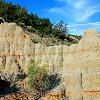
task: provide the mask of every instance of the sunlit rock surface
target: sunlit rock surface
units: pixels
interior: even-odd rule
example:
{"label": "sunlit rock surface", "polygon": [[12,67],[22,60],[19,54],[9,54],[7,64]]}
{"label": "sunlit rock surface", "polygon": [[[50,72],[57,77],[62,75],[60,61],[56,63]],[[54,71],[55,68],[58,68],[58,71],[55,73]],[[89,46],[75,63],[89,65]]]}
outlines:
{"label": "sunlit rock surface", "polygon": [[[27,72],[28,66],[33,62],[35,62],[39,64],[40,65],[44,65],[48,68],[50,73],[60,72],[58,73],[62,74],[62,83],[60,84],[64,84],[66,95],[68,98],[68,100],[100,100],[100,34],[97,34],[95,30],[88,30],[84,33],[83,37],[78,44],[74,44],[70,46],[63,45],[53,46],[49,46],[49,47],[39,44],[34,44],[31,39],[30,35],[25,32],[18,26],[14,23],[2,23],[4,24],[0,24],[0,71],[3,72],[15,73],[19,71],[19,69],[23,69],[26,73]],[[52,100],[54,99],[49,99]]]}

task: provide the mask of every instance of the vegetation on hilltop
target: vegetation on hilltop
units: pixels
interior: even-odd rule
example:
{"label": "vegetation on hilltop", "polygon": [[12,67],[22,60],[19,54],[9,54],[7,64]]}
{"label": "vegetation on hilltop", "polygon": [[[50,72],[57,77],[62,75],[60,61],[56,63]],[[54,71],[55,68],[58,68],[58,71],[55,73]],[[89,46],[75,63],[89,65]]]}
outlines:
{"label": "vegetation on hilltop", "polygon": [[[0,0],[0,16],[4,18],[7,22],[14,22],[16,23],[25,29],[26,29],[31,32],[33,32],[37,30],[40,31],[37,33],[41,36],[49,35],[50,36],[54,35],[55,36],[59,36],[57,37],[61,38],[59,37],[63,35],[64,36],[66,35],[59,29],[57,28],[59,27],[52,27],[53,25],[48,18],[40,18],[35,14],[31,13],[30,15],[27,10],[19,5],[15,5],[10,2],[9,3],[7,2],[2,1],[4,0]],[[60,25],[59,26],[60,28]]]}
{"label": "vegetation on hilltop", "polygon": [[13,22],[17,23],[17,25],[21,26],[23,29],[33,33],[37,33],[36,34],[43,38],[44,37],[50,37],[48,38],[52,37],[56,39],[57,39],[58,42],[61,41],[61,43],[65,43],[66,40],[66,42],[70,42],[72,41],[67,41],[66,34],[68,33],[68,29],[67,25],[65,25],[63,21],[60,21],[58,24],[54,25],[53,25],[48,18],[41,18],[37,16],[38,15],[31,13],[30,15],[26,9],[17,4],[18,5],[13,4],[10,2],[5,2],[4,0],[0,0],[0,17],[3,17],[4,18],[6,22]]}

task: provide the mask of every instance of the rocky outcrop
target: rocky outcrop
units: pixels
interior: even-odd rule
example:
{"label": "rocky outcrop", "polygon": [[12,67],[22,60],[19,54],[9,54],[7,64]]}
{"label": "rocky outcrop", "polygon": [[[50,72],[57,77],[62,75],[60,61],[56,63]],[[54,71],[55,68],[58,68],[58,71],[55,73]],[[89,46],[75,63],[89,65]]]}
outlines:
{"label": "rocky outcrop", "polygon": [[84,34],[82,38],[78,44],[74,44],[70,46],[63,45],[55,46],[49,46],[49,47],[39,44],[34,44],[31,39],[30,35],[25,32],[19,27],[14,23],[5,23],[0,25],[0,71],[2,72],[6,72],[13,73],[17,72],[20,68],[27,72],[28,67],[30,63],[34,62],[39,64],[40,65],[44,65],[48,66],[50,73],[57,72],[61,73],[62,75],[62,84],[64,84],[66,92],[66,94],[69,100],[99,100],[100,98],[100,35],[95,32],[97,31],[93,30],[87,30]]}
{"label": "rocky outcrop", "polygon": [[34,45],[33,45],[29,35],[27,34],[19,27],[14,23],[3,23],[5,24],[1,24],[0,27],[0,71],[9,72],[11,73],[14,72],[18,71],[21,67],[23,68],[24,66],[24,69],[26,65],[27,66],[32,56],[31,56],[34,50]]}
{"label": "rocky outcrop", "polygon": [[[79,43],[79,44],[72,45],[68,47],[69,46],[63,46],[63,69],[61,73],[62,73],[62,83],[64,87],[66,92],[65,92],[67,99],[65,100],[99,100],[100,98],[100,34],[97,34],[95,30],[88,30],[84,33],[83,37]],[[47,94],[43,99],[44,100],[48,99],[49,100],[48,98],[50,98],[50,100],[60,100],[62,98],[61,97],[65,98],[63,97],[65,96],[61,96],[61,92],[55,89],[54,90],[49,93],[51,94]],[[60,89],[61,87],[62,86],[57,87]],[[60,99],[59,98],[60,96]]]}
{"label": "rocky outcrop", "polygon": [[64,57],[63,69],[62,73],[63,73],[64,80],[66,88],[67,94],[69,94],[69,100],[99,100],[100,96],[99,93],[100,95],[100,34],[97,34],[95,30],[89,30],[85,32],[82,39],[81,40],[78,45],[73,45],[68,48],[69,47],[63,47],[65,48],[63,54],[64,54],[63,59]]}
{"label": "rocky outcrop", "polygon": [[51,69],[49,70],[55,70],[53,66],[60,67],[63,65],[62,51],[63,53],[63,46],[53,46],[47,47],[43,45],[39,44],[35,44],[33,43],[30,35],[23,31],[23,29],[22,29],[14,23],[5,23],[0,25],[0,71],[12,73],[14,72],[14,73],[18,71],[21,67],[26,73],[28,67],[30,63],[35,62],[41,65],[42,64],[46,64],[47,66],[51,66]]}

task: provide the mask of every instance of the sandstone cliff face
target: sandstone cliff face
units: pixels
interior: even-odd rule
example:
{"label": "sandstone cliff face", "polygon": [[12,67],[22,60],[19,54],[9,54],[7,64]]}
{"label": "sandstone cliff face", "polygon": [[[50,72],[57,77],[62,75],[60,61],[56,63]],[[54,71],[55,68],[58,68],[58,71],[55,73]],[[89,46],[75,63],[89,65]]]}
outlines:
{"label": "sandstone cliff face", "polygon": [[69,99],[72,100],[99,100],[100,98],[100,34],[96,34],[96,31],[94,30],[89,30],[85,32],[82,39],[81,40],[78,45],[73,45],[68,48],[69,47],[64,47],[64,56],[63,71],[63,75],[66,88],[66,90],[69,95]]}
{"label": "sandstone cliff face", "polygon": [[34,44],[31,39],[30,35],[29,35],[26,33],[18,26],[14,23],[5,23],[0,25],[0,71],[14,73],[12,72],[16,72],[21,68],[25,71],[27,71],[27,69],[30,63],[35,62],[41,65],[46,64],[47,66],[51,66],[50,69],[51,71],[58,67],[62,67],[63,63],[63,57],[62,59],[63,53],[63,46],[53,46],[47,47],[43,45],[39,44]]}
{"label": "sandstone cliff face", "polygon": [[25,68],[25,66],[27,66],[30,61],[31,58],[34,51],[34,45],[33,45],[29,35],[27,34],[19,27],[14,23],[3,23],[5,24],[1,24],[0,27],[0,71],[9,72],[11,73],[14,72],[18,71],[20,67]]}
{"label": "sandstone cliff face", "polygon": [[50,72],[50,73],[57,72],[62,73],[62,83],[64,86],[66,90],[66,94],[69,100],[100,100],[100,35],[95,33],[97,32],[94,30],[88,30],[84,33],[83,37],[80,41],[79,44],[75,44],[70,46],[61,45],[57,46],[49,46],[49,47],[39,44],[34,44],[31,39],[29,34],[28,34],[25,32],[19,27],[14,23],[3,23],[5,24],[0,24],[0,70],[1,72],[16,73],[20,68],[27,72],[28,66],[33,62],[35,62],[41,65],[47,65]]}

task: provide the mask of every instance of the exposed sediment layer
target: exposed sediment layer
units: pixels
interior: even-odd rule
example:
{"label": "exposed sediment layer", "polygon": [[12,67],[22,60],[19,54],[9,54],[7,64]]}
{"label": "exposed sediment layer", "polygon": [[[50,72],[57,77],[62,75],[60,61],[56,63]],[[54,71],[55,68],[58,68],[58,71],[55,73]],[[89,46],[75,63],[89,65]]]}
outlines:
{"label": "exposed sediment layer", "polygon": [[14,23],[2,23],[4,24],[0,24],[0,70],[1,72],[12,73],[16,73],[19,69],[20,68],[27,72],[28,66],[33,62],[35,62],[41,65],[47,65],[50,72],[50,73],[57,72],[62,73],[62,76],[65,88],[66,88],[66,94],[68,95],[69,99],[70,100],[99,100],[100,98],[100,93],[97,91],[100,91],[100,34],[97,34],[95,30],[87,30],[84,34],[82,38],[78,44],[74,44],[70,46],[63,45],[53,46],[49,46],[49,47],[39,44],[34,44],[31,39],[29,34],[28,34],[25,32],[18,26]]}

